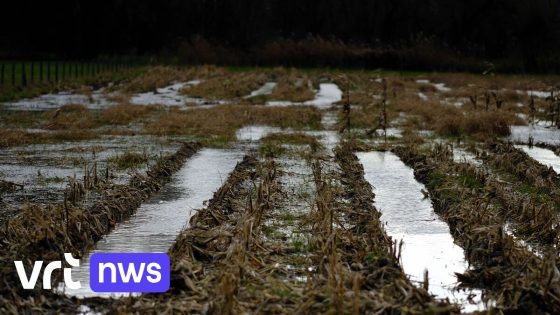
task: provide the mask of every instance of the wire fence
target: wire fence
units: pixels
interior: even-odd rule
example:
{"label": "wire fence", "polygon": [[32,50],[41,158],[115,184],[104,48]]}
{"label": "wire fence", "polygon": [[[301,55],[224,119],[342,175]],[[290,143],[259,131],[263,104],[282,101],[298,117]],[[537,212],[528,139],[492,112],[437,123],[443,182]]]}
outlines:
{"label": "wire fence", "polygon": [[4,62],[0,61],[0,87],[25,87],[32,84],[48,82],[53,83],[60,82],[65,80],[92,77],[102,73],[115,72],[132,67],[132,64],[128,62],[106,61],[97,62],[93,61],[21,61],[22,62],[10,61]]}

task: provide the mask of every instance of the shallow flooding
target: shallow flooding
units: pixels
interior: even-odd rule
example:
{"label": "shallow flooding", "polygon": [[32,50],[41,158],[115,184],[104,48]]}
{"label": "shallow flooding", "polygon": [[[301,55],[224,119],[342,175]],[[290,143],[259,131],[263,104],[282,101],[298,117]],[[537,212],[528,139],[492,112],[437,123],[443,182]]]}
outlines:
{"label": "shallow flooding", "polygon": [[342,98],[343,93],[338,86],[334,83],[320,83],[318,92],[317,92],[314,99],[302,103],[287,101],[279,101],[277,100],[273,101],[269,101],[265,104],[268,106],[274,106],[278,107],[300,105],[314,106],[320,109],[327,109],[331,107],[334,103],[339,102]]}
{"label": "shallow flooding", "polygon": [[514,142],[521,142],[525,143],[529,142],[529,138],[532,138],[534,143],[540,142],[550,144],[560,144],[560,129],[546,125],[547,124],[543,122],[534,125],[520,126],[510,126],[511,134],[507,139]]}
{"label": "shallow flooding", "polygon": [[548,149],[536,147],[530,147],[527,145],[516,145],[516,147],[522,150],[526,153],[532,158],[542,164],[548,167],[552,167],[556,173],[560,174],[560,157],[558,156],[552,151]]}
{"label": "shallow flooding", "polygon": [[253,91],[248,95],[243,98],[249,98],[253,97],[266,95],[270,95],[276,87],[278,83],[274,82],[268,82],[256,90]]}
{"label": "shallow flooding", "polygon": [[115,104],[111,101],[110,101],[104,93],[103,90],[98,90],[92,92],[88,95],[67,91],[63,91],[58,93],[49,93],[33,98],[27,98],[12,102],[7,102],[3,104],[5,109],[14,110],[42,111],[47,110],[52,110],[60,108],[62,106],[72,104],[81,104],[85,106],[89,109],[103,109]]}
{"label": "shallow flooding", "polygon": [[[204,201],[210,199],[215,191],[221,186],[235,166],[242,158],[244,152],[237,150],[204,149],[188,160],[186,164],[160,192],[142,205],[130,219],[117,225],[113,231],[97,243],[96,248],[90,254],[98,252],[166,252],[173,243],[177,235],[187,224],[194,210],[202,208]],[[72,275],[74,281],[80,281],[82,288],[77,290],[66,289],[65,294],[73,296],[81,297],[88,296],[111,296],[107,294],[92,292],[89,288],[89,256],[80,262],[80,267],[73,268]]]}
{"label": "shallow flooding", "polygon": [[404,240],[401,255],[403,269],[410,277],[413,282],[423,282],[424,270],[428,270],[429,280],[429,292],[439,298],[449,298],[450,301],[461,305],[464,311],[471,311],[484,308],[479,304],[469,304],[467,297],[472,293],[480,297],[480,292],[467,292],[454,290],[457,283],[455,272],[463,273],[469,268],[464,256],[463,249],[455,244],[446,223],[440,220],[434,212],[430,200],[421,193],[427,189],[414,178],[413,170],[405,165],[397,156],[390,152],[368,152],[357,155],[364,167],[366,180],[374,187],[375,199],[375,205],[382,214],[381,220],[386,223],[385,230],[395,241]]}

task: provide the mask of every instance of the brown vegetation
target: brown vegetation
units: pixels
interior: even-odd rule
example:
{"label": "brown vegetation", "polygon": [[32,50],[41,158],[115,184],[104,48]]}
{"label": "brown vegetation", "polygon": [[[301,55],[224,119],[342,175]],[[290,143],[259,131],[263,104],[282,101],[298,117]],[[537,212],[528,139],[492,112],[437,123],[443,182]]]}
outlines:
{"label": "brown vegetation", "polygon": [[144,106],[134,105],[127,103],[122,103],[107,108],[102,111],[99,118],[99,121],[104,124],[121,125],[125,125],[137,120],[146,116],[151,112],[156,109],[152,106]]}
{"label": "brown vegetation", "polygon": [[312,77],[305,75],[298,74],[295,70],[276,69],[276,76],[278,77],[276,86],[269,97],[272,100],[276,100],[298,102],[302,102],[310,100],[314,98],[315,94],[313,90],[317,85]]}
{"label": "brown vegetation", "polygon": [[157,120],[146,123],[145,129],[147,133],[158,135],[186,135],[212,142],[226,142],[234,140],[236,130],[247,125],[269,125],[284,128],[304,129],[309,128],[317,128],[320,124],[321,116],[320,111],[312,107],[303,106],[293,107],[271,107],[236,105],[223,105],[208,109],[194,109],[186,111],[173,110],[169,113],[160,115]]}
{"label": "brown vegetation", "polygon": [[[555,313],[559,311],[557,302],[560,292],[560,283],[554,275],[559,265],[556,255],[539,257],[520,244],[510,235],[506,233],[504,225],[507,221],[509,208],[502,208],[502,203],[493,199],[495,194],[485,192],[487,183],[485,174],[472,165],[453,163],[450,159],[451,153],[438,146],[426,154],[420,153],[415,147],[398,147],[395,151],[403,161],[414,169],[416,178],[427,186],[436,212],[449,224],[451,232],[455,240],[465,251],[465,255],[472,267],[464,275],[458,275],[461,285],[485,289],[485,298],[496,301],[496,308],[504,312],[539,313]],[[544,223],[541,227],[551,227],[545,222],[548,218],[534,215],[533,219]],[[518,223],[528,226],[535,223],[528,221]]]}
{"label": "brown vegetation", "polygon": [[239,99],[249,94],[253,91],[259,88],[268,81],[268,77],[266,74],[257,72],[244,72],[240,73],[224,73],[223,75],[214,77],[203,81],[199,84],[181,91],[186,94],[192,97],[197,97],[214,100],[220,100]]}

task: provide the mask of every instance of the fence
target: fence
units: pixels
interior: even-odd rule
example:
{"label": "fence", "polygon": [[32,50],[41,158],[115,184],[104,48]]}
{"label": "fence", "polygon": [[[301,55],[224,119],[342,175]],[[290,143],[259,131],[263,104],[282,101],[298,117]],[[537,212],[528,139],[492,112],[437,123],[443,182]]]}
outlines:
{"label": "fence", "polygon": [[92,62],[56,61],[30,61],[26,62],[0,62],[0,87],[13,86],[25,87],[31,84],[46,82],[55,83],[60,82],[65,80],[92,77],[101,73],[116,72],[131,67],[131,63],[121,62]]}

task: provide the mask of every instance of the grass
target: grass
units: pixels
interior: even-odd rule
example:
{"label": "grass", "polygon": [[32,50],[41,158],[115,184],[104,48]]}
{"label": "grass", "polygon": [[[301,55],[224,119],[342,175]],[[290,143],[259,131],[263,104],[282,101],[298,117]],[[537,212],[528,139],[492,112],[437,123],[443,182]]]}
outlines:
{"label": "grass", "polygon": [[321,114],[316,108],[303,106],[299,107],[269,107],[242,105],[224,105],[206,109],[194,109],[187,111],[182,111],[172,108],[169,113],[164,113],[152,121],[147,122],[145,126],[145,133],[159,135],[181,135],[194,137],[203,141],[216,143],[216,139],[227,142],[236,140],[235,133],[239,128],[249,125],[269,125],[283,128],[306,129],[320,128]]}
{"label": "grass", "polygon": [[317,86],[314,78],[307,75],[298,73],[294,70],[287,71],[283,69],[279,69],[279,78],[276,85],[268,99],[297,102],[302,102],[312,100],[315,96],[315,92],[311,89]]}
{"label": "grass", "polygon": [[493,111],[488,112],[480,112],[465,114],[459,114],[452,116],[443,117],[440,121],[436,123],[435,128],[438,133],[445,136],[460,137],[470,136],[478,140],[483,140],[489,138],[510,136],[510,121],[507,116],[501,113]]}
{"label": "grass", "polygon": [[112,106],[105,109],[101,112],[99,117],[99,121],[104,124],[115,125],[126,125],[132,122],[145,117],[156,110],[156,107],[152,106],[143,106],[133,105],[127,102]]}
{"label": "grass", "polygon": [[232,99],[241,98],[249,94],[263,85],[268,80],[268,76],[266,73],[245,72],[241,73],[226,73],[203,81],[197,85],[184,90],[181,92],[192,97],[197,97],[214,100]]}
{"label": "grass", "polygon": [[124,152],[123,154],[112,157],[107,161],[121,170],[128,169],[137,168],[144,164],[148,162],[149,158],[145,153],[131,152]]}
{"label": "grass", "polygon": [[71,130],[63,130],[51,132],[32,133],[19,129],[12,129],[0,128],[0,147],[1,148],[23,145],[37,144],[42,143],[53,143],[69,141],[79,141],[95,139],[100,134],[90,130],[79,130],[75,129]]}
{"label": "grass", "polygon": [[289,151],[286,145],[308,145],[313,148],[317,148],[319,144],[316,138],[302,133],[271,133],[263,138],[261,141],[260,151],[263,156],[268,157],[277,157],[285,154]]}
{"label": "grass", "polygon": [[262,139],[262,142],[273,142],[286,144],[299,145],[316,145],[318,140],[314,137],[303,133],[271,133]]}
{"label": "grass", "polygon": [[46,128],[52,130],[91,129],[99,125],[94,118],[94,114],[88,108],[83,105],[77,104],[70,104],[68,105],[64,105],[58,110],[54,113],[47,123]]}
{"label": "grass", "polygon": [[122,83],[119,87],[114,87],[128,94],[133,93],[139,93],[155,91],[158,88],[164,87],[175,81],[188,81],[196,78],[196,73],[198,72],[198,68],[183,68],[179,69],[173,67],[161,66],[142,68],[140,73],[138,75],[134,76]]}

